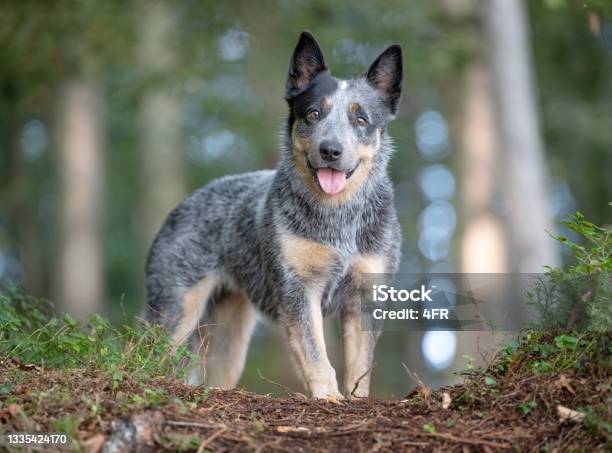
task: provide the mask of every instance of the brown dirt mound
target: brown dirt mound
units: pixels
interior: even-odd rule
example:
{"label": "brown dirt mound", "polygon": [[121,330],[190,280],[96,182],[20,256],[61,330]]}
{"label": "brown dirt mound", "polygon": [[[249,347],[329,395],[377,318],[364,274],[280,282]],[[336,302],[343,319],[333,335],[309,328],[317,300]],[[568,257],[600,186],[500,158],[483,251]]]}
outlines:
{"label": "brown dirt mound", "polygon": [[588,422],[581,413],[563,412],[589,406],[604,406],[611,414],[610,377],[599,372],[575,374],[570,371],[561,375],[497,376],[478,372],[468,378],[464,384],[432,391],[426,388],[418,388],[401,401],[375,400],[324,401],[307,399],[299,394],[277,397],[259,395],[240,390],[208,392],[204,387],[192,387],[175,381],[161,380],[143,385],[125,379],[114,388],[110,377],[98,375],[94,370],[48,370],[11,361],[0,365],[0,431],[68,431],[86,451],[409,451],[485,451],[510,450],[532,451],[605,450],[609,445],[606,432]]}

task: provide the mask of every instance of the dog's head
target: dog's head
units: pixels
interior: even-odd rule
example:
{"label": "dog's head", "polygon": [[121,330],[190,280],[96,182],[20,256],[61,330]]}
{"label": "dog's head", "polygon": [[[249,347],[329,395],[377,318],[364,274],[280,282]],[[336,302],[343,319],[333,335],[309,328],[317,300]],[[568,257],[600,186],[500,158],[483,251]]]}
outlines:
{"label": "dog's head", "polygon": [[353,195],[362,185],[372,170],[377,153],[381,152],[381,138],[388,124],[396,115],[401,92],[402,76],[402,56],[400,45],[391,45],[378,57],[361,77],[349,80],[339,80],[331,75],[324,61],[322,52],[314,37],[306,31],[301,34],[290,61],[285,96],[290,108],[289,123],[289,135],[294,163],[310,189],[326,201],[342,201]]}

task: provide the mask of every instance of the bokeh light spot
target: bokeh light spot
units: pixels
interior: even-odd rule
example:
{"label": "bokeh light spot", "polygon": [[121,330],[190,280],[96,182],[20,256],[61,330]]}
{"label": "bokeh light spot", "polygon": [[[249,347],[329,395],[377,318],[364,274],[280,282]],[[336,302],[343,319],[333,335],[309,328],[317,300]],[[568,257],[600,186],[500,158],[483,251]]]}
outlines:
{"label": "bokeh light spot", "polygon": [[422,352],[427,364],[432,368],[436,370],[442,370],[448,367],[452,362],[456,353],[457,343],[457,339],[455,333],[450,331],[427,331],[423,337],[421,346]]}
{"label": "bokeh light spot", "polygon": [[440,164],[436,164],[427,167],[422,170],[420,180],[421,189],[429,201],[444,200],[448,200],[453,197],[455,190],[455,179],[452,173],[446,165]]}

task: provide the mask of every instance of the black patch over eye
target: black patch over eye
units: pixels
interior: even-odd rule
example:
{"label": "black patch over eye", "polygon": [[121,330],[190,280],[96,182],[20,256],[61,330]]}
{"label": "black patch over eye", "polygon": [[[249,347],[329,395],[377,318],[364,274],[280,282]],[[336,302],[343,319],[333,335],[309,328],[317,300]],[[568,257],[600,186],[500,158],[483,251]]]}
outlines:
{"label": "black patch over eye", "polygon": [[312,123],[318,121],[320,117],[320,112],[317,110],[312,110],[308,112],[306,117],[308,122]]}
{"label": "black patch over eye", "polygon": [[362,127],[365,127],[368,123],[367,119],[365,117],[361,116],[359,116],[356,120],[357,124]]}

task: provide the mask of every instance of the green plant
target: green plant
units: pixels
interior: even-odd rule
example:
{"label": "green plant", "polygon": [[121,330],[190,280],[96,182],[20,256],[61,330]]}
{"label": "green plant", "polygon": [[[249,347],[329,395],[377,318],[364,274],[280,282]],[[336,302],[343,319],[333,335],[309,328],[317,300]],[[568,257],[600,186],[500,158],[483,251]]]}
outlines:
{"label": "green plant", "polygon": [[68,416],[51,421],[51,427],[56,431],[62,433],[66,433],[75,438],[77,434],[77,430],[80,423],[78,419],[73,415],[66,415]]}
{"label": "green plant", "polygon": [[598,405],[582,408],[580,410],[586,414],[584,421],[585,425],[591,434],[595,436],[600,435],[608,439],[612,439],[612,423],[609,416],[609,407],[605,404],[598,404]]}
{"label": "green plant", "polygon": [[474,365],[475,359],[473,356],[467,354],[463,354],[462,357],[463,358],[467,361],[466,366],[466,370],[470,371],[475,369],[475,363]]}
{"label": "green plant", "polygon": [[[128,373],[133,380],[150,381],[158,377],[170,376],[183,379],[193,358],[186,346],[174,347],[172,340],[163,328],[142,322],[135,326],[126,325],[116,328],[107,319],[93,314],[85,325],[67,315],[55,316],[51,314],[53,307],[49,302],[22,294],[17,288],[11,287],[0,290],[0,359],[18,358],[21,362],[55,368],[92,368],[110,374],[113,392],[117,389]],[[156,404],[156,395],[148,395],[147,403]]]}
{"label": "green plant", "polygon": [[563,236],[552,235],[553,238],[569,248],[575,263],[565,268],[548,267],[545,275],[537,279],[528,295],[529,301],[540,314],[540,325],[531,327],[545,329],[587,329],[606,331],[612,329],[612,229],[598,226],[586,220],[582,214],[578,212],[567,221],[561,223],[581,238],[581,242],[574,242]]}
{"label": "green plant", "polygon": [[251,430],[256,433],[263,432],[266,428],[265,422],[264,422],[254,414],[251,414],[251,417],[249,418],[250,426]]}
{"label": "green plant", "polygon": [[520,414],[526,415],[530,413],[532,409],[536,408],[538,404],[534,401],[528,401],[518,405],[518,410],[522,413]]}
{"label": "green plant", "polygon": [[437,431],[435,425],[432,423],[425,423],[423,426],[423,430],[431,434],[433,434],[437,433]]}
{"label": "green plant", "polygon": [[609,357],[612,351],[609,333],[593,331],[570,334],[540,330],[526,330],[521,333],[518,338],[500,349],[492,368],[500,376],[504,376],[511,368],[513,373],[528,371],[536,374],[555,373],[561,373],[567,370],[581,374],[587,373],[589,368],[594,369],[594,367],[605,369],[609,368]]}

